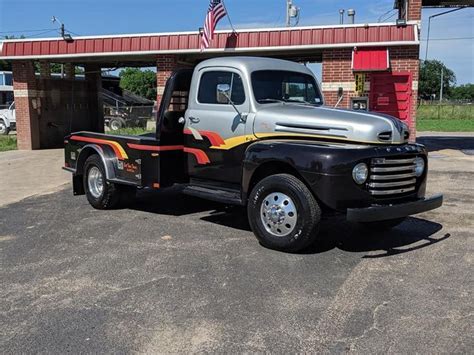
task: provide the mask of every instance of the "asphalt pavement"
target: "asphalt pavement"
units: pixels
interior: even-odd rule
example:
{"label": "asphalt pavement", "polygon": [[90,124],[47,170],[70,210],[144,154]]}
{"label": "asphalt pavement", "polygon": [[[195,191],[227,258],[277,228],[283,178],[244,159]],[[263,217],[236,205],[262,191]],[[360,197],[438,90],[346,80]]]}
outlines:
{"label": "asphalt pavement", "polygon": [[[70,186],[46,195],[35,196],[0,207],[0,277],[2,281],[0,311],[0,349],[1,353],[130,352],[273,352],[470,353],[474,347],[473,330],[473,297],[474,158],[457,149],[444,150],[442,146],[431,148],[428,194],[445,193],[445,205],[440,209],[413,217],[388,233],[365,234],[339,217],[324,219],[318,243],[301,254],[289,254],[268,250],[259,245],[249,229],[244,209],[225,206],[181,195],[178,190],[142,193],[130,210],[94,211],[83,196],[73,198]],[[436,138],[427,138],[430,145],[440,143]]]}

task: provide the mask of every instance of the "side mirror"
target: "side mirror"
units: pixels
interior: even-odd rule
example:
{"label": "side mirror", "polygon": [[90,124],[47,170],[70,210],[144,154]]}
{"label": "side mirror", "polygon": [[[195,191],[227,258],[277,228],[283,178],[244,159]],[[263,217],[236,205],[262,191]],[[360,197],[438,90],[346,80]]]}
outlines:
{"label": "side mirror", "polygon": [[229,84],[218,84],[217,87],[217,102],[220,104],[229,104],[231,100],[230,99],[231,92],[231,88]]}

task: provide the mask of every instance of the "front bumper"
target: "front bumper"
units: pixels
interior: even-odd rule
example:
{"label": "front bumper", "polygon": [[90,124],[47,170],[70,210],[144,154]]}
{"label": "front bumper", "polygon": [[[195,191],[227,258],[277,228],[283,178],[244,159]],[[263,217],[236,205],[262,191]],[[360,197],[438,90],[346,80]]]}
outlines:
{"label": "front bumper", "polygon": [[347,209],[347,213],[346,217],[348,221],[355,222],[371,222],[378,221],[401,218],[435,209],[441,206],[443,202],[443,195],[436,195],[432,197],[420,199],[412,202],[388,205],[386,206],[375,206],[364,208],[353,208]]}

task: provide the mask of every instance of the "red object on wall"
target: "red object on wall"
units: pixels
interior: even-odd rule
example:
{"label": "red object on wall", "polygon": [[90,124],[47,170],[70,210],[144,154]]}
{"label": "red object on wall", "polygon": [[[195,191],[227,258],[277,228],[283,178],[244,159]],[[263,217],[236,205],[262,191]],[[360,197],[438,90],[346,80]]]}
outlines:
{"label": "red object on wall", "polygon": [[412,83],[411,73],[407,72],[399,72],[395,73],[372,73],[371,75],[369,104],[370,110],[390,115],[396,117],[405,122],[410,126],[412,118],[411,114],[412,96],[411,81]]}
{"label": "red object on wall", "polygon": [[389,69],[389,52],[387,48],[360,48],[358,49],[354,49],[352,53],[352,67],[353,71],[385,71]]}

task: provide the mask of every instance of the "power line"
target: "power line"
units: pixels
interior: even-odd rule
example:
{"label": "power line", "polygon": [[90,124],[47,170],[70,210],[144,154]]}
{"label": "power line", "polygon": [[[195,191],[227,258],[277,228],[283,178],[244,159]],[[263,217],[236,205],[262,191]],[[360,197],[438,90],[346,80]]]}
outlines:
{"label": "power line", "polygon": [[[453,37],[451,38],[434,38],[436,39],[431,38],[428,40],[433,41],[439,41],[456,40],[469,40],[474,39],[474,37]],[[423,41],[427,39],[421,39]]]}
{"label": "power line", "polygon": [[18,30],[4,31],[0,31],[0,33],[23,33],[36,32],[40,32],[50,30],[53,28],[46,28],[48,29],[44,29],[26,30]]}

